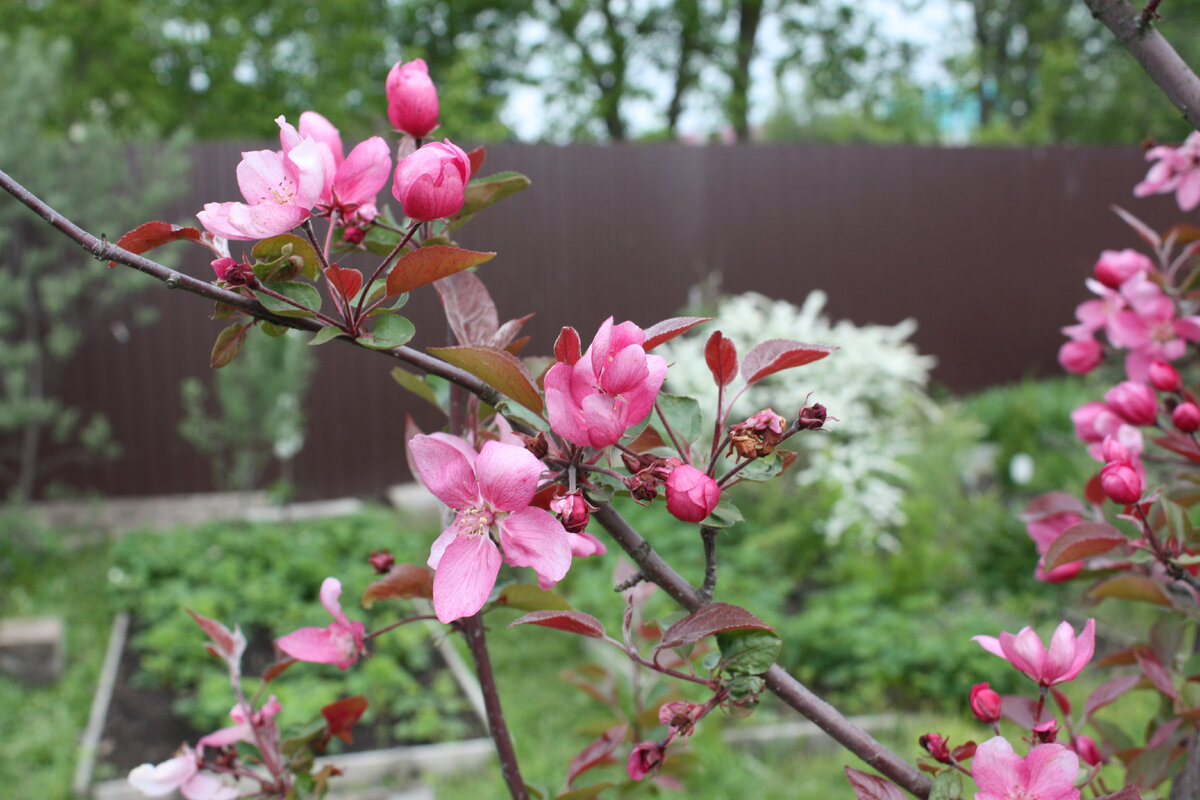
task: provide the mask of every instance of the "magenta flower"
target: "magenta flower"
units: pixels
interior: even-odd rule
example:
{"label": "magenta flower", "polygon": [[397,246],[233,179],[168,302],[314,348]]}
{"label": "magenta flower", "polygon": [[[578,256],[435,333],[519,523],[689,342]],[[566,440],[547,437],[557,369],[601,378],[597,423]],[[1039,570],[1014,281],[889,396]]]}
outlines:
{"label": "magenta flower", "polygon": [[225,785],[213,776],[200,773],[200,762],[197,754],[185,745],[177,756],[157,765],[145,763],[133,769],[127,777],[131,786],[149,797],[159,797],[171,794],[177,790],[188,800],[232,800],[240,795],[238,787]]}
{"label": "magenta flower", "polygon": [[308,662],[334,664],[340,669],[347,669],[364,649],[364,624],[358,621],[350,622],[342,611],[338,598],[342,592],[340,581],[330,576],[323,581],[320,591],[320,601],[335,621],[326,628],[308,627],[297,630],[278,639],[276,643],[281,651],[299,660]]}
{"label": "magenta flower", "polygon": [[684,464],[674,468],[666,482],[666,499],[668,512],[683,522],[699,522],[709,516],[720,500],[720,488],[714,479],[695,467]]}
{"label": "magenta flower", "polygon": [[971,773],[979,789],[974,800],[1079,800],[1081,792],[1073,786],[1079,770],[1078,758],[1074,752],[1059,744],[1043,744],[1035,747],[1023,758],[1015,754],[1010,743],[998,735],[979,745],[974,756]]}
{"label": "magenta flower", "polygon": [[433,604],[438,619],[445,623],[479,612],[494,587],[502,560],[514,566],[533,567],[543,585],[552,585],[564,577],[571,562],[571,543],[559,519],[543,509],[529,506],[537,491],[542,469],[541,461],[523,447],[491,441],[477,455],[463,439],[440,433],[414,436],[409,445],[414,466],[430,492],[457,512],[454,520],[434,542],[427,564],[434,569]]}
{"label": "magenta flower", "polygon": [[638,744],[631,752],[626,765],[628,775],[635,781],[640,781],[658,769],[665,757],[665,748],[659,743],[655,741],[646,741]]}
{"label": "magenta flower", "polygon": [[372,222],[377,212],[375,202],[376,196],[386,184],[391,172],[391,155],[387,144],[381,137],[372,137],[360,143],[345,158],[339,131],[324,116],[312,111],[301,114],[299,131],[285,122],[281,122],[281,140],[285,154],[308,138],[316,142],[320,150],[323,165],[324,183],[316,205],[324,216],[336,211],[343,222],[352,219],[362,224]]}
{"label": "magenta flower", "polygon": [[1200,132],[1193,131],[1180,147],[1164,146],[1153,147],[1146,154],[1146,160],[1157,162],[1149,170],[1144,180],[1135,186],[1134,193],[1137,197],[1174,192],[1180,209],[1187,212],[1200,205]]}
{"label": "magenta flower", "polygon": [[1187,341],[1200,341],[1200,316],[1175,317],[1176,307],[1174,301],[1164,293],[1160,285],[1142,276],[1131,278],[1121,286],[1120,293],[1128,303],[1127,308],[1115,311],[1109,319],[1107,331],[1111,344],[1131,350],[1126,358],[1126,373],[1130,380],[1147,381],[1150,364],[1156,361],[1175,361],[1184,355]]}
{"label": "magenta flower", "polygon": [[388,117],[395,128],[416,138],[424,137],[438,125],[439,103],[435,86],[429,76],[426,63],[421,58],[406,63],[397,62],[391,69],[386,79],[385,88],[388,101]]}
{"label": "magenta flower", "polygon": [[1031,627],[1025,627],[1016,635],[1004,632],[997,637],[979,635],[971,638],[989,652],[1007,660],[1016,668],[1041,686],[1049,686],[1073,680],[1094,655],[1094,619],[1089,619],[1082,633],[1076,638],[1072,626],[1065,621],[1060,623],[1052,637],[1049,650],[1044,647],[1041,640]]}
{"label": "magenta flower", "polygon": [[650,413],[666,373],[667,364],[662,357],[647,354],[642,345],[646,338],[643,330],[629,321],[614,326],[611,316],[601,326],[587,351],[579,356],[576,334],[574,352],[550,368],[545,377],[545,399],[551,430],[576,445],[602,448],[616,443],[628,427],[641,421]]}
{"label": "magenta flower", "polygon": [[[238,184],[246,202],[209,203],[196,215],[202,225],[212,234],[235,240],[259,240],[288,232],[309,218],[313,207],[320,197],[325,182],[323,149],[310,137],[297,143],[292,141],[286,128],[280,135],[286,153],[267,150],[245,152],[237,168]],[[283,128],[286,124],[281,116],[276,120]]]}
{"label": "magenta flower", "polygon": [[970,706],[977,719],[986,724],[994,724],[1001,718],[1002,701],[1000,695],[990,688],[989,683],[983,682],[973,686],[970,691],[969,700]]}
{"label": "magenta flower", "polygon": [[462,149],[447,140],[443,142],[430,142],[399,161],[394,174],[393,195],[401,204],[406,216],[414,220],[428,221],[448,217],[458,212],[465,202],[465,188],[471,176],[470,160]]}

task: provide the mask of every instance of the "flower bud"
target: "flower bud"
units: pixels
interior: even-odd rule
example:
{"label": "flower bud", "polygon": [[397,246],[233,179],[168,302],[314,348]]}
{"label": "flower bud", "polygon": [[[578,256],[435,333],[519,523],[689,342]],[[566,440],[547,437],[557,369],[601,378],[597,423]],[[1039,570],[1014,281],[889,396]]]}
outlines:
{"label": "flower bud", "polygon": [[404,64],[397,62],[388,73],[385,86],[388,103],[388,116],[394,128],[418,138],[424,137],[438,125],[439,106],[436,89],[429,75],[426,63],[420,58]]}
{"label": "flower bud", "polygon": [[630,754],[627,764],[627,772],[632,780],[639,781],[657,769],[661,764],[665,755],[663,747],[656,741],[647,741],[638,744]]}
{"label": "flower bud", "polygon": [[1105,436],[1116,431],[1121,425],[1121,419],[1104,404],[1097,401],[1091,401],[1072,411],[1070,415],[1072,420],[1077,438],[1086,443],[1100,443]]}
{"label": "flower bud", "polygon": [[818,403],[811,406],[805,406],[800,412],[798,419],[798,427],[814,430],[821,429],[827,417],[827,408]]}
{"label": "flower bud", "polygon": [[977,719],[986,724],[994,724],[1000,719],[1002,701],[998,693],[991,689],[987,681],[973,686],[970,692],[970,706]]}
{"label": "flower bud", "polygon": [[361,244],[365,237],[365,230],[358,226],[348,225],[343,229],[342,236],[345,243],[353,245]]}
{"label": "flower bud", "polygon": [[1151,384],[1159,391],[1177,393],[1182,390],[1182,380],[1177,370],[1170,364],[1164,361],[1153,361],[1148,368],[1148,376]]}
{"label": "flower bud", "polygon": [[581,491],[578,490],[550,500],[550,509],[558,515],[565,530],[571,533],[579,533],[586,528],[590,519],[590,511],[595,510],[583,497]]}
{"label": "flower bud", "polygon": [[709,516],[720,500],[720,490],[715,480],[694,467],[684,464],[675,468],[666,481],[667,510],[675,517],[686,522],[699,522]]}
{"label": "flower bud", "polygon": [[393,195],[402,205],[405,215],[414,220],[428,221],[448,217],[459,211],[465,202],[465,188],[470,176],[470,162],[464,151],[446,139],[444,142],[431,142],[399,162],[394,173]]}
{"label": "flower bud", "polygon": [[1094,339],[1076,339],[1065,342],[1060,348],[1058,354],[1058,360],[1063,369],[1073,374],[1086,374],[1096,368],[1102,360],[1103,350],[1099,342]]}
{"label": "flower bud", "polygon": [[1105,395],[1105,402],[1112,411],[1130,424],[1138,426],[1155,424],[1158,407],[1156,393],[1149,385],[1132,381],[1123,381],[1109,390]]}
{"label": "flower bud", "polygon": [[1103,459],[1106,463],[1117,463],[1132,464],[1132,457],[1128,448],[1114,435],[1108,435],[1103,441],[1101,448],[1101,452]]}
{"label": "flower bud", "polygon": [[1176,406],[1172,414],[1172,422],[1175,427],[1182,432],[1187,433],[1193,433],[1200,428],[1200,408],[1195,403],[1189,402],[1183,402]]}
{"label": "flower bud", "polygon": [[1059,728],[1058,719],[1052,718],[1034,727],[1032,732],[1036,741],[1041,744],[1048,744],[1056,741]]}
{"label": "flower bud", "polygon": [[919,737],[919,744],[936,760],[943,763],[951,763],[951,756],[945,739],[937,733],[929,733]]}
{"label": "flower bud", "polygon": [[1106,495],[1115,502],[1126,505],[1134,503],[1140,498],[1143,489],[1142,480],[1136,469],[1128,463],[1113,462],[1106,465],[1102,470],[1100,476],[1101,487]]}
{"label": "flower bud", "polygon": [[1097,280],[1106,286],[1115,289],[1119,288],[1125,281],[1141,272],[1150,272],[1154,270],[1154,265],[1147,256],[1135,250],[1127,249],[1120,251],[1103,251],[1094,268],[1094,274]]}
{"label": "flower bud", "polygon": [[386,549],[373,551],[367,559],[377,574],[386,574],[390,571],[394,564],[395,560],[394,556]]}
{"label": "flower bud", "polygon": [[1103,759],[1095,740],[1086,735],[1080,735],[1075,737],[1071,743],[1072,748],[1084,762],[1094,767],[1102,763]]}

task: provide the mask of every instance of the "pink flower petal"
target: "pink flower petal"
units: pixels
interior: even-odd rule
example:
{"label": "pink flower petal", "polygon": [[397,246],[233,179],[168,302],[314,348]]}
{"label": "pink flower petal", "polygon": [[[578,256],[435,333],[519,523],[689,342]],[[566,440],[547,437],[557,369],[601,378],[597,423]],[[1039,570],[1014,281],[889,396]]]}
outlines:
{"label": "pink flower petal", "polygon": [[996,637],[983,635],[972,636],[972,641],[976,642],[988,652],[1001,658],[1007,659]]}
{"label": "pink flower petal", "polygon": [[431,547],[430,555],[427,561],[427,565],[435,571],[446,548],[458,535],[458,525],[453,523],[440,534]]}
{"label": "pink flower petal", "polygon": [[266,203],[275,205],[292,204],[298,184],[296,167],[281,153],[269,150],[243,152],[243,157],[236,169],[238,185],[248,205]]}
{"label": "pink flower petal", "polygon": [[1079,771],[1078,756],[1068,748],[1057,744],[1044,744],[1033,748],[1024,759],[1024,766],[1027,773],[1025,787],[1029,794],[1039,800],[1075,800],[1081,795],[1073,786]]}
{"label": "pink flower petal", "polygon": [[1043,668],[1046,652],[1040,638],[1031,627],[1026,627],[1015,636],[1003,631],[998,638],[1005,657],[1019,670],[1034,680],[1040,682],[1043,674]]}
{"label": "pink flower petal", "polygon": [[646,379],[648,372],[645,352],[640,345],[631,345],[612,354],[601,376],[601,389],[612,394],[620,394],[634,389]]}
{"label": "pink flower petal", "polygon": [[571,546],[567,533],[557,518],[545,510],[535,507],[529,507],[508,516],[499,523],[500,537],[505,559],[511,566],[532,567],[539,575],[551,581],[557,582],[565,576],[571,564]]}
{"label": "pink flower petal", "polygon": [[455,509],[462,509],[474,506],[479,500],[479,490],[473,464],[458,447],[437,437],[420,434],[410,440],[409,445],[414,464],[423,483],[442,502]]}
{"label": "pink flower petal", "polygon": [[301,661],[315,663],[338,664],[345,660],[346,653],[341,640],[328,628],[305,627],[277,639],[276,643],[281,651]]}
{"label": "pink flower petal", "polygon": [[233,800],[241,794],[236,786],[227,786],[215,777],[198,773],[180,787],[180,793],[188,800]]}
{"label": "pink flower petal", "polygon": [[323,582],[319,594],[321,603],[334,619],[343,626],[349,625],[347,619],[340,606],[339,598],[342,592],[342,587],[339,580],[333,577],[327,577]]}
{"label": "pink flower petal", "polygon": [[1009,789],[1020,785],[1021,780],[1020,769],[1023,760],[1014,753],[1011,745],[1004,737],[996,736],[979,745],[976,751],[972,764],[971,773],[980,790],[975,800],[990,800],[990,798],[1010,798]]}
{"label": "pink flower petal", "polygon": [[246,205],[233,202],[229,210],[228,217],[230,225],[239,233],[235,234],[224,234],[227,238],[241,240],[260,240],[285,233],[293,229],[311,216],[311,211],[296,205]]}
{"label": "pink flower petal", "polygon": [[502,562],[501,553],[488,536],[458,536],[445,548],[434,576],[433,589],[433,602],[436,615],[441,622],[448,623],[456,619],[474,615],[482,608],[493,588]]}
{"label": "pink flower petal", "polygon": [[313,111],[305,111],[299,117],[299,137],[310,137],[317,142],[326,146],[334,157],[334,167],[340,166],[343,161],[344,150],[339,130],[320,114]]}
{"label": "pink flower petal", "polygon": [[155,797],[167,795],[174,791],[198,772],[195,754],[189,749],[185,749],[184,753],[157,765],[145,763],[135,768],[129,773],[128,780],[133,787],[148,796]]}
{"label": "pink flower petal", "polygon": [[498,511],[519,511],[528,507],[535,494],[542,471],[542,463],[529,451],[522,447],[490,441],[485,444],[476,461],[475,468],[479,486],[479,493],[489,506]]}
{"label": "pink flower petal", "polygon": [[332,196],[339,205],[355,206],[374,201],[376,196],[386,184],[391,174],[390,148],[381,137],[372,137],[356,146],[338,169],[332,184]]}
{"label": "pink flower petal", "polygon": [[1042,671],[1042,677],[1049,682],[1058,682],[1058,678],[1070,669],[1075,655],[1076,646],[1074,630],[1068,622],[1063,621],[1057,627],[1051,638],[1049,647],[1044,660]]}

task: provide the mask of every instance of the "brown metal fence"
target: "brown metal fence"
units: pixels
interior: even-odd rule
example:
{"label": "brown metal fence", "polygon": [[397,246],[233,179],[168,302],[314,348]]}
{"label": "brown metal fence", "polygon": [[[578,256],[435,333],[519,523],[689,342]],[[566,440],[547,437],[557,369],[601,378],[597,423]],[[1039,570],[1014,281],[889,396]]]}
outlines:
{"label": "brown metal fence", "polygon": [[[1111,148],[969,149],[804,145],[726,147],[493,145],[483,173],[514,169],[531,176],[533,187],[481,215],[460,232],[463,246],[499,251],[496,259],[480,269],[505,318],[536,311],[528,353],[548,352],[561,325],[574,325],[587,337],[608,314],[647,325],[680,309],[692,285],[719,273],[724,292],[756,291],[799,303],[813,288],[827,291],[831,316],[861,323],[894,323],[911,316],[920,322],[914,339],[921,351],[938,357],[935,379],[957,392],[971,391],[1032,375],[1056,374],[1055,354],[1075,303],[1084,298],[1083,281],[1100,250],[1137,246],[1137,239],[1108,209],[1116,201],[1161,227],[1179,216],[1168,197],[1134,202],[1130,189],[1146,168],[1137,150]],[[120,344],[102,328],[94,333],[72,369],[68,400],[106,413],[126,454],[119,462],[70,470],[66,482],[115,495],[167,493],[210,489],[209,468],[175,432],[181,413],[178,384],[187,375],[205,375],[211,342],[223,324],[206,319],[207,305],[194,297],[156,287],[143,296],[162,310],[162,320]],[[306,403],[310,417],[307,443],[295,462],[295,482],[305,497],[373,493],[407,476],[401,438],[406,412],[431,427],[437,419],[391,381],[392,361],[337,343],[318,348],[319,369]],[[241,146],[227,143],[197,145],[191,195],[163,216],[182,221],[207,201],[237,198],[234,169]],[[421,345],[444,343],[433,290],[422,289],[409,305]],[[203,251],[194,247],[181,268],[199,277],[211,274]]]}

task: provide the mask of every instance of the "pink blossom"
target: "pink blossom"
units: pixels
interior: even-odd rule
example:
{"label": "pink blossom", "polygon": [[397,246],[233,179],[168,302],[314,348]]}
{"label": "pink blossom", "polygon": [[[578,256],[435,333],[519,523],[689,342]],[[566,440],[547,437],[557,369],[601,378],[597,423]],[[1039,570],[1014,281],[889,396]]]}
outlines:
{"label": "pink blossom", "polygon": [[660,743],[653,741],[645,741],[637,745],[630,754],[627,763],[627,772],[631,779],[638,781],[642,780],[657,769],[661,765],[665,755],[665,750]]}
{"label": "pink blossom", "polygon": [[1127,301],[1120,292],[1103,284],[1097,280],[1089,278],[1084,281],[1087,286],[1099,299],[1085,301],[1076,307],[1075,314],[1078,324],[1062,328],[1062,332],[1072,340],[1091,338],[1099,329],[1104,329],[1112,342],[1115,316],[1126,309]]}
{"label": "pink blossom", "polygon": [[1148,365],[1148,378],[1150,382],[1157,390],[1170,393],[1179,393],[1182,389],[1182,381],[1178,372],[1171,364],[1161,361],[1154,361]]}
{"label": "pink blossom", "polygon": [[1072,626],[1064,621],[1057,628],[1052,637],[1049,651],[1044,647],[1041,640],[1031,627],[1025,627],[1016,635],[1004,632],[997,637],[979,635],[971,638],[989,652],[1007,660],[1017,669],[1043,687],[1073,680],[1090,660],[1094,652],[1094,619],[1089,619],[1082,633],[1076,638]]}
{"label": "pink blossom", "polygon": [[464,151],[447,139],[443,142],[430,142],[398,162],[395,172],[392,192],[403,208],[405,214],[409,219],[427,221],[448,217],[458,212],[465,202],[465,189],[471,174],[470,161]]}
{"label": "pink blossom", "polygon": [[1077,438],[1086,443],[1097,443],[1102,441],[1105,436],[1115,432],[1123,423],[1119,417],[1106,405],[1098,401],[1092,401],[1070,412]]}
{"label": "pink blossom", "polygon": [[1137,275],[1153,272],[1155,268],[1153,262],[1145,255],[1138,251],[1130,249],[1119,251],[1104,250],[1093,268],[1096,279],[1106,286],[1115,289],[1119,288],[1125,281]]}
{"label": "pink blossom", "polygon": [[272,720],[282,709],[275,696],[273,694],[261,709],[252,713],[250,719],[247,719],[244,708],[239,704],[234,706],[229,713],[236,725],[221,729],[205,736],[198,740],[197,745],[201,750],[205,747],[224,748],[238,742],[255,743],[254,727],[261,728]]}
{"label": "pink blossom", "polygon": [[[203,226],[213,234],[235,240],[259,240],[288,232],[309,218],[313,207],[320,197],[325,182],[323,149],[311,137],[295,142],[286,130],[280,137],[286,140],[286,153],[266,150],[245,152],[237,168],[238,185],[246,202],[208,203],[197,216]],[[281,126],[286,125],[281,117],[277,119]]]}
{"label": "pink blossom", "polygon": [[1186,341],[1200,341],[1200,316],[1176,318],[1174,302],[1157,283],[1142,276],[1136,276],[1122,285],[1120,292],[1127,302],[1127,308],[1114,312],[1108,322],[1108,338],[1113,345],[1130,349],[1126,359],[1126,373],[1130,380],[1147,381],[1150,364],[1156,361],[1173,361],[1182,357],[1186,349]]}
{"label": "pink blossom", "polygon": [[647,354],[643,347],[645,335],[642,329],[629,321],[614,325],[611,316],[602,324],[587,351],[580,356],[577,346],[567,361],[561,360],[548,371],[545,378],[546,404],[551,430],[576,445],[602,448],[616,443],[629,427],[641,421],[650,413],[666,373],[667,364],[662,357]]}
{"label": "pink blossom", "polygon": [[1184,402],[1176,406],[1172,413],[1172,423],[1178,430],[1184,433],[1192,433],[1200,429],[1200,408],[1195,403],[1189,402]]}
{"label": "pink blossom", "polygon": [[1105,395],[1105,402],[1110,409],[1128,423],[1137,426],[1153,425],[1156,420],[1158,407],[1156,392],[1147,384],[1126,380],[1108,390]]}
{"label": "pink blossom", "polygon": [[345,157],[339,131],[324,116],[312,111],[301,114],[299,131],[285,122],[280,122],[283,150],[285,154],[308,138],[316,142],[322,157],[324,181],[317,205],[324,216],[337,211],[343,221],[353,218],[364,223],[370,222],[377,214],[375,203],[376,195],[386,184],[391,172],[391,159],[389,146],[381,137],[372,137],[360,143]]}
{"label": "pink blossom", "polygon": [[276,643],[281,651],[299,660],[308,662],[334,664],[340,669],[347,669],[364,649],[364,639],[365,627],[361,621],[350,622],[342,611],[339,600],[342,589],[339,579],[329,577],[323,581],[320,591],[320,601],[335,621],[326,628],[308,627],[297,630],[278,639]]}
{"label": "pink blossom", "polygon": [[424,60],[416,59],[407,63],[397,62],[390,70],[386,80],[385,88],[388,101],[388,117],[395,128],[416,138],[424,137],[438,125],[439,105],[436,89],[428,73],[428,69]]}
{"label": "pink blossom", "polygon": [[720,500],[720,489],[715,480],[700,470],[690,465],[684,464],[674,468],[666,482],[666,500],[669,513],[684,522],[699,522],[709,516]]}
{"label": "pink blossom", "polygon": [[1066,747],[1056,744],[1045,744],[1035,747],[1023,758],[1015,754],[1010,743],[998,735],[979,745],[974,756],[971,773],[979,789],[975,800],[1079,800],[1080,792],[1073,786],[1079,770],[1077,755]]}
{"label": "pink blossom", "polygon": [[525,448],[490,440],[477,455],[464,440],[441,433],[415,436],[409,444],[414,466],[428,489],[439,499],[457,512],[454,522],[434,541],[427,564],[434,569],[433,602],[438,619],[445,623],[479,612],[493,589],[502,559],[511,565],[533,567],[540,581],[551,585],[564,577],[571,562],[571,544],[559,520],[543,509],[531,506],[542,472],[542,463]]}
{"label": "pink blossom", "polygon": [[1200,205],[1200,132],[1192,132],[1180,147],[1162,146],[1154,147],[1146,153],[1146,160],[1156,162],[1149,170],[1144,180],[1135,186],[1134,193],[1137,197],[1174,192],[1180,209],[1187,212]]}
{"label": "pink blossom", "polygon": [[1141,497],[1143,489],[1143,480],[1137,469],[1131,464],[1127,462],[1110,462],[1102,469],[1100,475],[1100,485],[1105,494],[1115,502],[1125,505],[1135,503]]}
{"label": "pink blossom", "polygon": [[1065,511],[1058,513],[1035,516],[1028,516],[1025,520],[1027,533],[1034,542],[1040,557],[1036,566],[1034,576],[1036,580],[1052,583],[1064,582],[1073,578],[1082,570],[1082,561],[1076,561],[1061,565],[1049,571],[1045,570],[1043,556],[1058,537],[1069,528],[1082,520],[1082,516],[1076,511]]}
{"label": "pink blossom", "polygon": [[1094,369],[1101,363],[1103,356],[1103,347],[1093,338],[1069,340],[1060,347],[1058,355],[1058,361],[1065,370],[1073,374],[1086,374]]}
{"label": "pink blossom", "polygon": [[187,800],[231,800],[239,796],[239,790],[233,786],[226,786],[213,776],[200,774],[200,760],[196,753],[185,745],[177,756],[157,765],[145,763],[131,770],[128,777],[129,784],[149,797],[162,797],[178,790]]}
{"label": "pink blossom", "polygon": [[986,724],[996,723],[1001,717],[1001,699],[998,693],[990,689],[989,683],[984,682],[974,685],[970,692],[970,706],[977,719]]}

